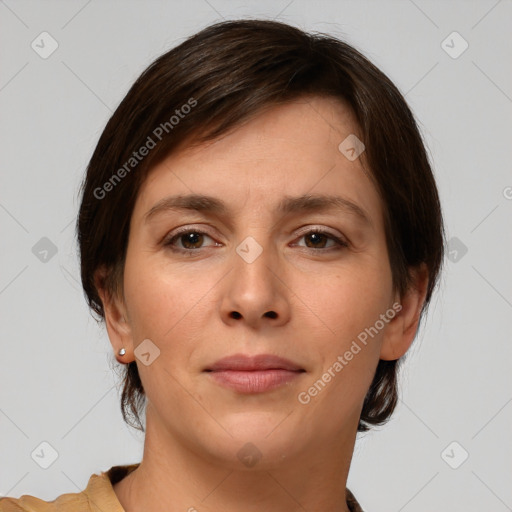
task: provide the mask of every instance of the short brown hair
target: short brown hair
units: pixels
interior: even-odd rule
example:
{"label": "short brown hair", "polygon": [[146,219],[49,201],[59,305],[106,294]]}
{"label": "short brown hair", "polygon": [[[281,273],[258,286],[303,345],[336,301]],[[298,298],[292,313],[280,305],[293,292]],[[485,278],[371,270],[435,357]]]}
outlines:
{"label": "short brown hair", "polygon": [[[308,95],[338,98],[349,104],[357,120],[366,149],[364,155],[372,178],[383,202],[387,245],[395,290],[403,294],[410,284],[410,269],[424,263],[428,270],[428,287],[423,312],[428,304],[437,281],[444,253],[443,222],[437,189],[423,142],[413,115],[400,92],[384,74],[350,44],[325,34],[310,34],[281,22],[262,20],[234,20],[209,26],[158,58],[137,79],[108,122],[92,155],[81,190],[83,194],[77,222],[82,284],[89,307],[104,320],[104,308],[94,281],[94,272],[101,267],[108,270],[103,286],[109,294],[119,294],[122,290],[123,274],[131,217],[139,189],[150,169],[181,144],[198,144],[215,138],[248,121],[263,110]],[[400,360],[390,361],[380,360],[364,402],[357,430],[363,432],[388,420],[398,401],[397,374]],[[134,361],[125,366],[121,408],[125,423],[144,431],[139,415],[146,396]],[[142,147],[155,132],[156,127],[162,127],[158,143],[141,161],[133,162],[133,173],[126,166],[135,151]],[[170,118],[183,104],[196,105],[174,123]]]}

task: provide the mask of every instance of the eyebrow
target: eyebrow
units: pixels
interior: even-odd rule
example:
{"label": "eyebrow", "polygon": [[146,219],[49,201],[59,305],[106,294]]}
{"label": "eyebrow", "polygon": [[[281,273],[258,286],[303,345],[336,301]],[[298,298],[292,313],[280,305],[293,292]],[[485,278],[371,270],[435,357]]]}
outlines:
{"label": "eyebrow", "polygon": [[[330,210],[337,210],[354,215],[367,224],[372,225],[369,217],[362,208],[353,202],[340,196],[336,196],[319,194],[306,194],[296,197],[287,196],[281,200],[276,209],[276,213],[283,216],[295,213],[311,212],[326,212]],[[199,194],[190,194],[165,197],[156,203],[144,216],[144,222],[147,223],[158,214],[170,211],[188,210],[208,213],[220,215],[229,215],[230,211],[226,204],[221,200],[211,196]]]}

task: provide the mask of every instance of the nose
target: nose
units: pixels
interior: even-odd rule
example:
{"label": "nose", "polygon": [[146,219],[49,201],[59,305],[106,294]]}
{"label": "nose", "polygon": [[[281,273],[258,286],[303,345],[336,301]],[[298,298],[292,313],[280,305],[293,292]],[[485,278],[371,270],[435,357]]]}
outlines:
{"label": "nose", "polygon": [[276,252],[271,249],[270,244],[261,245],[252,237],[248,237],[233,251],[232,260],[232,269],[227,276],[221,308],[222,318],[225,323],[242,322],[254,329],[262,328],[266,326],[278,326],[286,324],[290,318],[290,298],[293,294],[283,278],[283,263]]}

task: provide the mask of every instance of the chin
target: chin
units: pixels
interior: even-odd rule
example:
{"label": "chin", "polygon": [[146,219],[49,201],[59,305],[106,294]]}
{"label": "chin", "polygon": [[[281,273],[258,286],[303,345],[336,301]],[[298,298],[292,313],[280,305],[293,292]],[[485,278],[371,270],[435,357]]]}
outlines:
{"label": "chin", "polygon": [[285,409],[282,411],[261,411],[239,412],[226,415],[219,419],[219,423],[236,439],[264,439],[273,437],[277,435],[276,427],[282,423],[283,431],[289,431],[291,424],[290,417],[286,418],[288,414]]}
{"label": "chin", "polygon": [[219,438],[211,439],[214,451],[221,458],[235,459],[237,469],[256,467],[270,469],[278,465],[295,451],[298,446],[304,445],[303,434],[304,430],[293,424],[291,417],[286,417],[286,414],[252,413],[239,413],[223,419],[219,422],[229,434],[225,433]]}

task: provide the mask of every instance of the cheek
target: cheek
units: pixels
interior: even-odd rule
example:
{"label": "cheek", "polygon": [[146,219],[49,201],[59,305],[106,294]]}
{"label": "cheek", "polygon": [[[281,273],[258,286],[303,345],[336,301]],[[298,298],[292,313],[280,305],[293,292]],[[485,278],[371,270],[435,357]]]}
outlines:
{"label": "cheek", "polygon": [[315,313],[305,330],[314,333],[314,349],[310,346],[304,347],[316,362],[314,370],[297,397],[300,404],[304,404],[304,413],[313,418],[318,415],[328,415],[330,423],[323,426],[327,435],[331,435],[346,421],[357,421],[364,398],[372,381],[379,359],[381,340],[387,324],[382,324],[381,316],[390,309],[391,283],[390,276],[383,271],[381,282],[374,282],[375,277],[368,273],[365,278],[351,274],[344,275],[340,273],[325,286],[323,292],[317,291],[308,296],[308,305]]}
{"label": "cheek", "polygon": [[340,269],[329,277],[317,281],[318,286],[312,289],[305,295],[308,306],[316,315],[309,314],[306,330],[316,334],[314,338],[315,348],[310,354],[318,363],[308,382],[308,387],[304,389],[303,401],[314,403],[314,408],[323,407],[339,421],[344,421],[343,417],[349,410],[359,414],[359,409],[370,385],[379,359],[381,341],[387,324],[382,322],[381,315],[385,315],[391,306],[392,290],[391,272],[386,260],[377,259],[365,260],[361,257],[361,268],[356,265]]}
{"label": "cheek", "polygon": [[213,316],[206,310],[211,308],[211,298],[212,290],[221,277],[212,272],[206,274],[181,271],[176,266],[170,267],[161,255],[148,256],[143,253],[132,256],[128,253],[125,268],[125,296],[129,314],[134,344],[138,345],[143,339],[150,339],[159,347],[169,367],[180,366],[180,361],[187,361],[194,348],[208,330],[207,323]]}
{"label": "cheek", "polygon": [[184,315],[187,308],[187,288],[180,281],[179,275],[169,276],[158,262],[156,258],[135,256],[128,254],[125,266],[125,277],[124,282],[126,302],[130,317],[132,334],[136,345],[144,338],[161,341],[166,332],[172,332],[173,328]]}
{"label": "cheek", "polygon": [[355,337],[366,328],[370,327],[379,319],[380,315],[385,313],[391,305],[392,293],[393,288],[390,269],[385,261],[372,266],[362,261],[360,267],[348,265],[322,277],[318,276],[312,281],[308,279],[303,279],[295,284],[298,297],[305,297],[304,301],[314,315],[309,315],[329,333],[330,344],[334,338],[338,341],[338,349]]}

